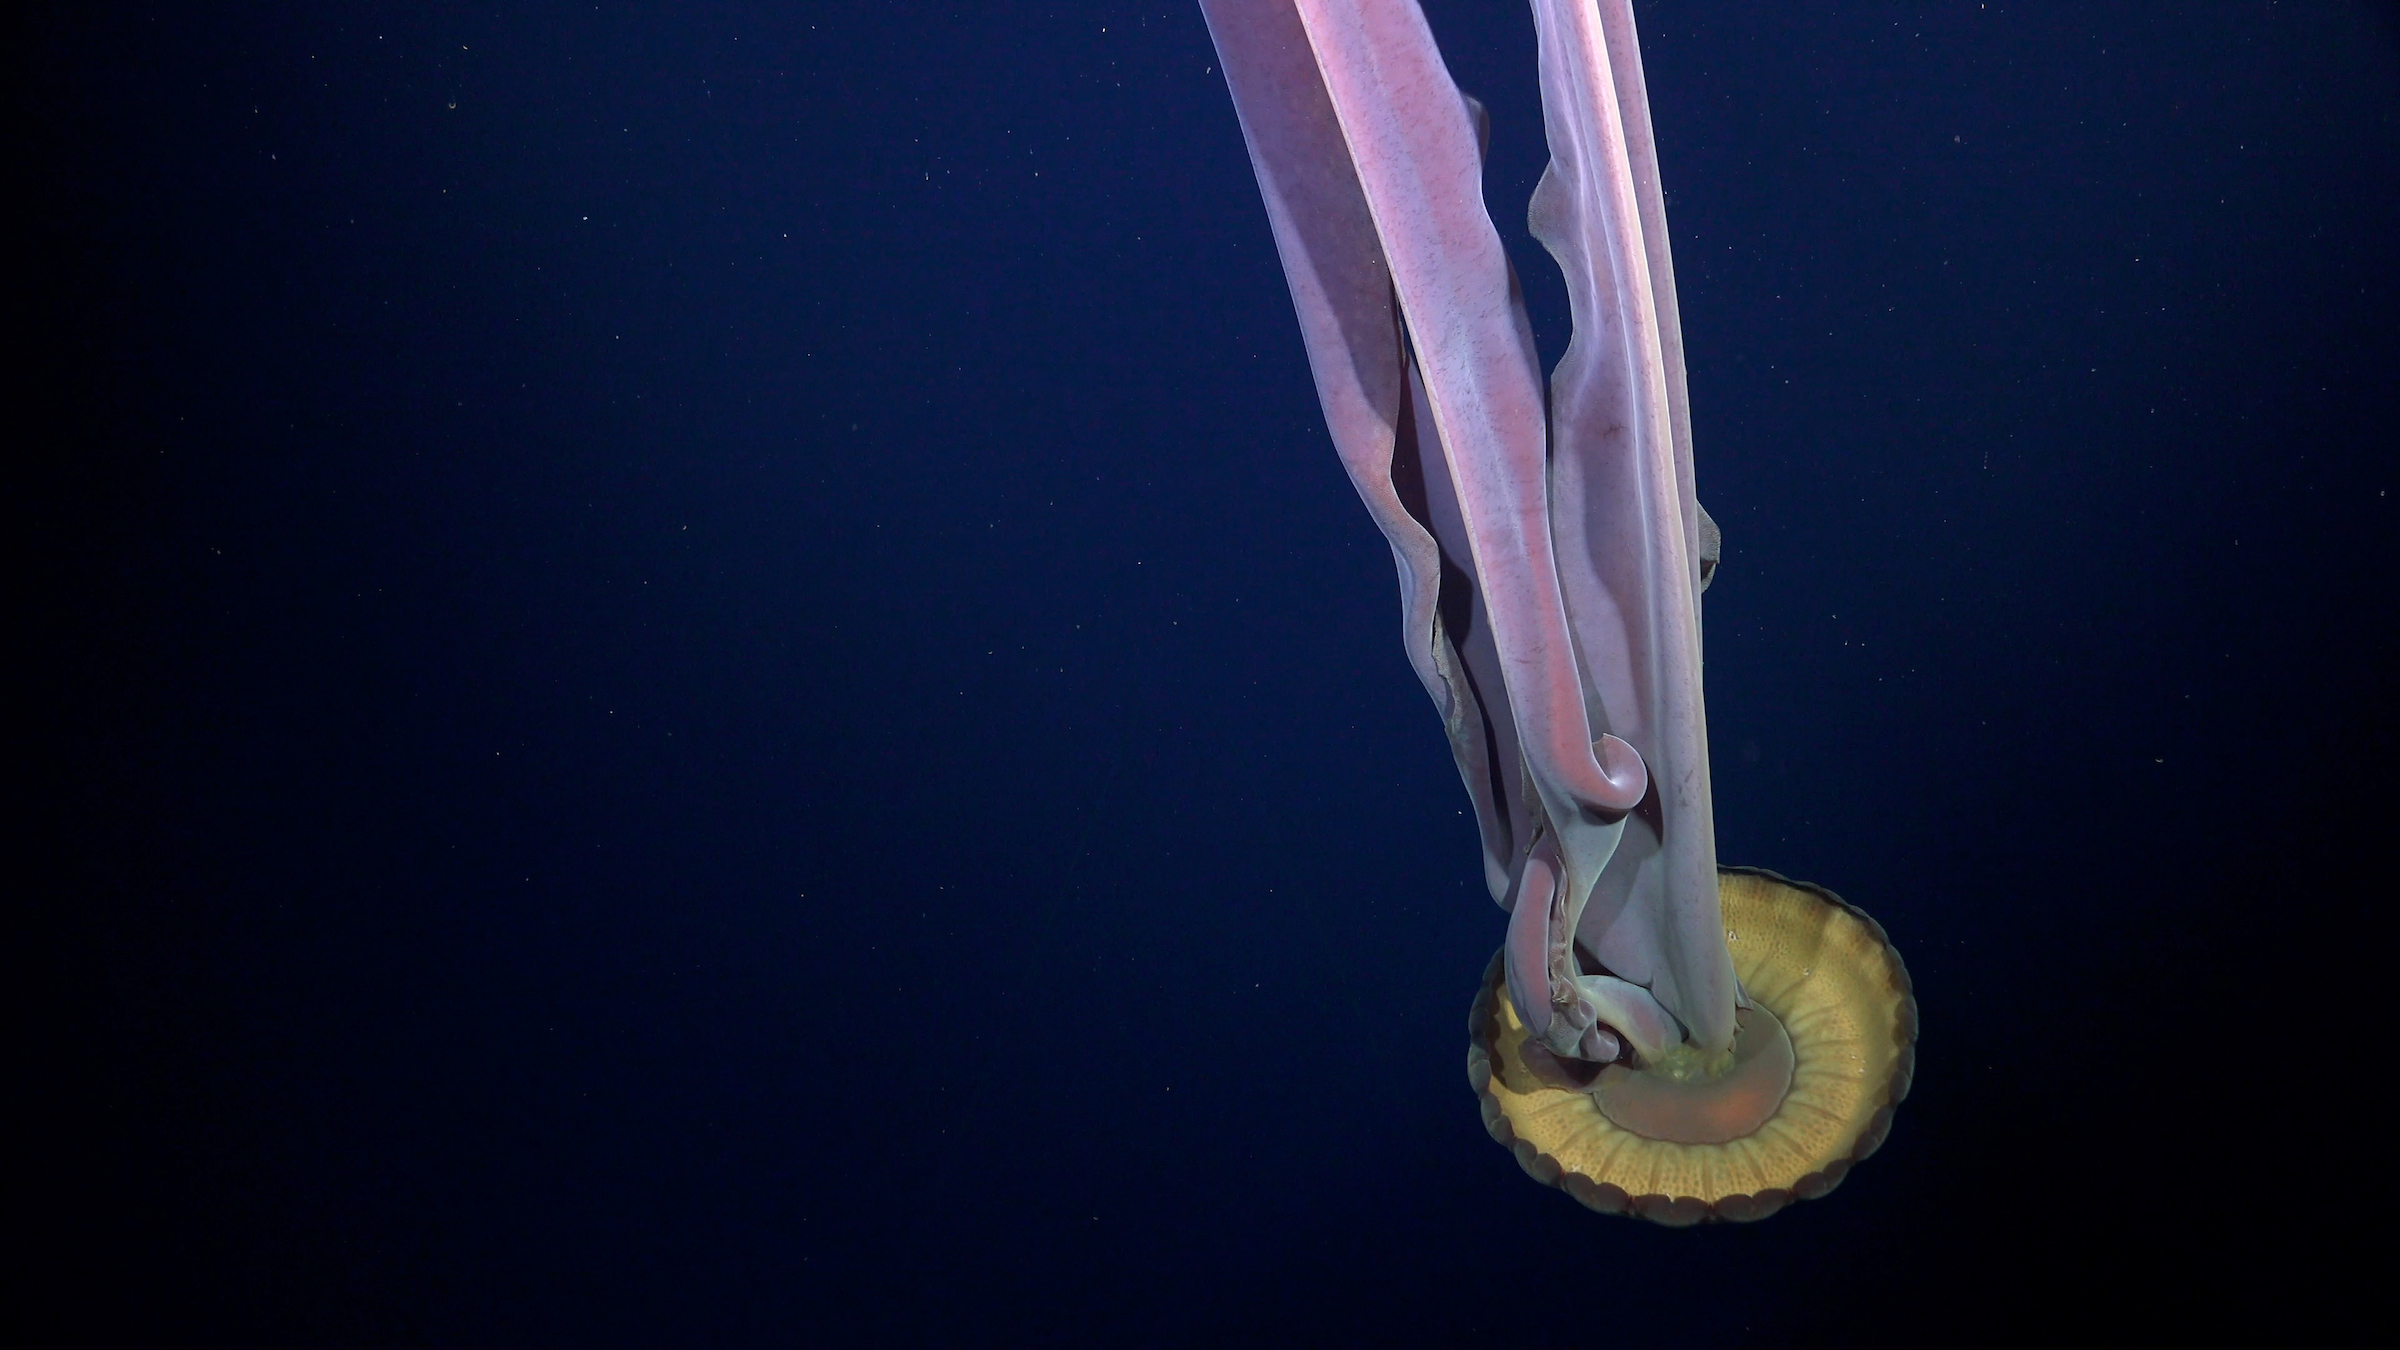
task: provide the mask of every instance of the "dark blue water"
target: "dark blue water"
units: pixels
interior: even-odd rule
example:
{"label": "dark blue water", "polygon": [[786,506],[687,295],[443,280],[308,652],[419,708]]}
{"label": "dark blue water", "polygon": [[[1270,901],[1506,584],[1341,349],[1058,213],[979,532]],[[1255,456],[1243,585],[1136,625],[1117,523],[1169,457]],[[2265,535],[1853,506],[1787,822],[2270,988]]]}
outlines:
{"label": "dark blue water", "polygon": [[[1403,661],[1391,560],[1332,455],[1228,99],[1196,6],[610,4],[45,5],[28,31],[19,485],[21,953],[26,1270],[56,1344],[1543,1343],[1569,1333],[1689,1347],[2273,1316],[2331,1306],[2382,1128],[2360,1100],[2384,884],[2357,876],[2390,842],[2400,276],[2400,21],[2381,3],[1646,5],[1640,9],[1688,337],[1701,495],[1728,538],[1707,613],[1722,854],[1831,886],[1884,921],[1917,977],[1924,1028],[1917,1088],[1885,1148],[1831,1196],[1754,1227],[1671,1232],[1595,1216],[1527,1180],[1482,1131],[1463,1071],[1466,1007],[1500,930],[1439,724]],[[1554,355],[1565,301],[1520,215],[1542,161],[1529,20],[1516,4],[1430,5],[1458,81],[1492,108],[1492,198]]]}

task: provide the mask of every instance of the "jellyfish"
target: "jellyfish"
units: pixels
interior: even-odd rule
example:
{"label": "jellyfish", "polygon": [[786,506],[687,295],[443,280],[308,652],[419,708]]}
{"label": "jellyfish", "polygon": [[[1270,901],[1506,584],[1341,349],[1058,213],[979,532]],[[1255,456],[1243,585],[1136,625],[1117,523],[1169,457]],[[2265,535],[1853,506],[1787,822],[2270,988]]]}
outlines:
{"label": "jellyfish", "polygon": [[1483,202],[1484,109],[1454,86],[1415,0],[1201,0],[1265,204],[1336,453],[1395,556],[1406,657],[1439,713],[1476,818],[1487,890],[1507,918],[1470,1013],[1469,1075],[1489,1131],[1531,1175],[1594,1209],[1670,1224],[1754,1220],[1828,1191],[1880,1145],[1913,1077],[1916,1011],[1905,966],[1876,922],[1823,888],[1717,862],[1702,693],[1701,595],[1714,581],[1722,535],[1696,500],[1680,328],[1648,102],[1629,0],[1533,0],[1548,166],[1530,202],[1529,227],[1565,275],[1574,335],[1545,382],[1514,274]]}

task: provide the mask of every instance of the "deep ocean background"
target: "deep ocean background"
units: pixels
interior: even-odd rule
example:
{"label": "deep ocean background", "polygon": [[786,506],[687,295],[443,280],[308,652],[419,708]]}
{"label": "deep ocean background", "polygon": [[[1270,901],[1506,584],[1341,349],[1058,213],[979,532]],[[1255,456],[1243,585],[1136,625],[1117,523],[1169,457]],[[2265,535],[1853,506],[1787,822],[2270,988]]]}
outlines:
{"label": "deep ocean background", "polygon": [[[1239,132],[1196,5],[897,4],[43,4],[23,24],[19,419],[7,493],[20,545],[18,1170],[19,1308],[42,1344],[521,1345],[1400,1343],[1925,1343],[2007,1329],[2289,1322],[2329,1308],[2375,1246],[2339,1226],[2384,1206],[2353,1150],[2376,1144],[2372,952],[2389,888],[2353,875],[2392,842],[2396,414],[2400,414],[2400,21],[2388,3],[1641,4],[1684,317],[1703,497],[1728,537],[1707,617],[1722,857],[1827,884],[1882,919],[1916,975],[1924,1025],[1918,1084],[1886,1147],[1831,1196],[1752,1227],[1670,1232],[1595,1216],[1527,1179],[1483,1134],[1463,1072],[1466,1006],[1500,929],[1439,725],[1401,656],[1392,562],[1329,448]],[[1544,153],[1522,4],[1429,3],[1457,79],[1492,109],[1490,196],[1553,357],[1565,340],[1564,292],[1521,222]]]}

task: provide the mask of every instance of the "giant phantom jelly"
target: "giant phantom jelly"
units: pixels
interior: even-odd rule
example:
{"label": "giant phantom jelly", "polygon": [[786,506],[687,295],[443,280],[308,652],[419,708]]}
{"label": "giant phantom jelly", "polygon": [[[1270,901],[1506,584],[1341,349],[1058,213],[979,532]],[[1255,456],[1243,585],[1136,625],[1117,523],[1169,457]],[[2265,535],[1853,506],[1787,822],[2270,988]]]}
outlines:
{"label": "giant phantom jelly", "polygon": [[1575,331],[1565,355],[1545,382],[1502,244],[1482,201],[1482,109],[1454,87],[1415,0],[1202,0],[1247,142],[1335,446],[1398,566],[1407,657],[1440,714],[1481,831],[1484,879],[1508,920],[1473,1013],[1469,1071],[1490,1129],[1530,1173],[1596,1208],[1673,1223],[1756,1218],[1827,1190],[1880,1143],[1913,1072],[1915,1012],[1903,966],[1874,922],[1823,890],[1716,864],[1703,701],[1700,602],[1718,557],[1717,528],[1696,502],[1678,312],[1647,98],[1628,0],[1533,0],[1549,165],[1531,203],[1530,226],[1564,273]]}

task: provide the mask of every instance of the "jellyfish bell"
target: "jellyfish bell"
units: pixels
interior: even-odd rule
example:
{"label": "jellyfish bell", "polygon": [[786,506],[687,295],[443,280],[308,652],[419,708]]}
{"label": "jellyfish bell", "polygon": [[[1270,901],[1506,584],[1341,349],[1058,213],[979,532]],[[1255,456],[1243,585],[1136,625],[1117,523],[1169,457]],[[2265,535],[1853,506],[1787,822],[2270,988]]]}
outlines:
{"label": "jellyfish bell", "polygon": [[1535,1180],[1561,1188],[1596,1212],[1630,1215],[1673,1226],[1764,1218],[1795,1200],[1822,1197],[1879,1147],[1913,1078],[1916,1009],[1906,968],[1877,923],[1830,892],[1758,869],[1726,868],[1718,876],[1726,947],[1747,998],[1729,1054],[1681,1045],[1645,1063],[1630,1053],[1606,1065],[1559,1056],[1530,1034],[1507,989],[1504,954],[1495,954],[1471,1012],[1468,1070],[1488,1130]]}

